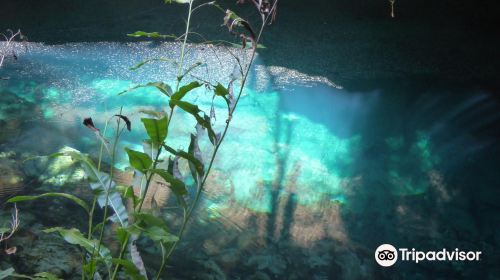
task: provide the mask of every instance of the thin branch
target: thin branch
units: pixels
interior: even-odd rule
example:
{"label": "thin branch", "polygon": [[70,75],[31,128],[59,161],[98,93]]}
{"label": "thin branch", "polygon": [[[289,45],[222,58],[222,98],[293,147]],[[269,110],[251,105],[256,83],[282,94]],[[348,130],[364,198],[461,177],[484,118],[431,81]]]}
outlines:
{"label": "thin branch", "polygon": [[15,38],[18,37],[21,39],[24,38],[24,37],[19,29],[15,34],[12,30],[6,30],[11,34],[7,35],[4,33],[0,33],[5,39],[5,41],[3,45],[0,49],[0,67],[2,67],[5,60],[5,59],[10,52],[13,56],[16,57],[16,55],[14,51],[11,46],[12,42],[15,42]]}
{"label": "thin branch", "polygon": [[14,204],[14,208],[15,208],[13,215],[12,213],[12,219],[10,223],[11,225],[10,231],[9,229],[8,233],[10,234],[6,235],[7,232],[2,232],[0,235],[0,243],[7,240],[11,238],[18,229],[20,224],[18,213],[19,212],[16,204]]}

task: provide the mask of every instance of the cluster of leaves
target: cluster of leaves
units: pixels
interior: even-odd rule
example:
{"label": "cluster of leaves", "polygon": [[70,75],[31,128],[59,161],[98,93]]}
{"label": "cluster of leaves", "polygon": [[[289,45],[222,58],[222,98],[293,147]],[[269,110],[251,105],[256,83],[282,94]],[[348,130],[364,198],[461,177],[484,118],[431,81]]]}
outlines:
{"label": "cluster of leaves", "polygon": [[[69,157],[83,167],[94,195],[94,199],[91,204],[71,194],[52,192],[34,196],[17,196],[8,201],[12,203],[49,197],[58,197],[71,200],[82,208],[88,216],[88,231],[84,234],[79,229],[58,227],[46,229],[45,232],[58,234],[68,243],[79,246],[83,251],[82,279],[102,278],[101,274],[107,274],[109,279],[116,279],[118,271],[123,271],[132,279],[149,279],[146,270],[135,241],[140,238],[147,238],[158,244],[162,251],[162,263],[154,279],[159,279],[165,265],[184,233],[188,221],[200,197],[218,150],[227,132],[235,109],[244,87],[264,26],[273,21],[277,2],[261,1],[253,1],[262,17],[262,25],[259,32],[255,32],[248,22],[229,10],[225,11],[224,23],[231,32],[243,39],[243,48],[250,39],[254,50],[249,65],[241,65],[239,59],[234,57],[240,68],[240,87],[237,95],[233,93],[233,85],[237,78],[232,78],[227,87],[219,83],[215,85],[205,81],[194,81],[183,83],[188,74],[202,64],[198,62],[184,69],[184,57],[192,11],[203,6],[216,6],[215,1],[203,3],[194,8],[194,0],[165,0],[166,4],[173,2],[189,5],[188,19],[179,61],[175,87],[160,81],[135,86],[120,93],[125,94],[142,87],[153,87],[168,100],[168,113],[161,111],[142,111],[147,116],[140,120],[148,138],[143,141],[143,151],[125,148],[130,167],[134,169],[134,178],[131,183],[121,185],[116,183],[114,166],[118,143],[123,132],[132,130],[132,124],[128,117],[122,114],[122,110],[107,121],[103,131],[96,126],[91,118],[86,118],[83,123],[97,138],[101,146],[97,165],[89,155],[73,150],[52,154],[48,158]],[[181,229],[174,234],[168,226],[166,221],[143,208],[144,203],[154,178],[161,178],[176,198],[178,206],[183,212]],[[185,98],[189,93],[203,86],[213,92],[213,98],[222,98],[227,106],[227,115],[226,124],[223,131],[217,133],[212,126],[211,121],[215,113],[213,107],[208,114]],[[189,135],[190,142],[187,150],[176,149],[168,145],[169,128],[173,117],[174,110],[181,110],[193,117],[196,132]],[[103,244],[104,231],[111,223],[115,224],[114,231],[115,238],[120,244],[120,250],[116,256]],[[186,161],[196,190],[188,201],[188,184],[182,175],[179,166],[179,161]],[[206,133],[212,145],[211,157],[207,160],[203,158],[198,142]],[[165,39],[174,37],[156,32],[146,32],[138,31],[128,36]],[[116,120],[114,140],[110,141],[106,138],[106,131],[111,120]],[[100,166],[104,151],[109,155],[111,170],[105,173]],[[104,210],[103,222],[94,225],[94,213],[98,205]],[[143,61],[130,69],[135,70],[150,62],[160,62],[173,60],[160,58]],[[125,207],[125,200],[131,201],[132,209]],[[240,26],[245,30],[240,33],[235,32]],[[108,211],[113,211],[113,215],[108,215]]]}

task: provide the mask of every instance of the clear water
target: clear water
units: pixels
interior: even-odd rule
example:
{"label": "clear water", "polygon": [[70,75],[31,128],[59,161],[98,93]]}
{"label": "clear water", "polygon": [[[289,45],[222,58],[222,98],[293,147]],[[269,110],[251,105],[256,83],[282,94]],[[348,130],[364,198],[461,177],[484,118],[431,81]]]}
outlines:
{"label": "clear water", "polygon": [[[444,90],[437,92],[432,90],[409,94],[396,82],[393,91],[383,92],[376,87],[366,92],[351,92],[322,77],[312,77],[294,70],[264,65],[258,58],[229,133],[218,157],[203,200],[185,241],[175,256],[167,273],[172,277],[182,279],[343,279],[389,278],[422,279],[437,275],[445,277],[466,278],[470,276],[500,277],[499,271],[489,269],[498,259],[500,236],[496,185],[500,183],[490,162],[497,154],[495,133],[489,130],[500,118],[499,104],[488,92]],[[23,178],[24,194],[47,189],[81,193],[81,171],[66,161],[52,161],[44,168],[21,161],[28,156],[48,154],[69,146],[88,153],[98,153],[98,143],[92,133],[81,124],[84,117],[92,117],[97,127],[103,128],[105,120],[120,110],[132,120],[132,132],[125,133],[120,146],[140,150],[144,132],[141,126],[139,109],[164,109],[168,103],[156,89],[143,88],[118,97],[119,92],[144,81],[164,81],[173,84],[176,67],[168,63],[151,64],[133,72],[127,69],[143,59],[155,57],[177,57],[179,50],[176,44],[155,45],[148,43],[121,44],[115,43],[83,43],[51,46],[33,43],[17,62],[10,61],[0,74],[10,79],[0,81],[0,121],[4,129],[1,139],[2,163],[10,174]],[[383,242],[403,247],[426,249],[457,248],[482,251],[488,257],[479,264],[400,265],[397,271],[379,269],[373,258],[374,249]],[[192,74],[208,80],[227,82],[234,65],[226,50],[194,45],[187,58],[187,65],[200,61],[208,63]],[[57,211],[37,211],[42,207],[52,207],[40,202],[20,205],[21,214],[34,216],[20,238],[42,226],[63,225],[81,226],[71,216],[73,209],[67,204],[59,204]],[[170,146],[186,149],[189,143],[188,133],[194,131],[194,120],[181,112],[176,112],[169,140]],[[212,97],[204,88],[188,95],[189,100],[198,102],[209,113]],[[220,132],[225,121],[224,103],[220,100],[215,103],[217,109],[215,129]],[[158,250],[145,242],[143,250],[146,259],[156,267]],[[19,253],[19,259],[4,259],[1,263],[14,263],[29,273],[37,268],[19,265],[19,261],[32,255],[25,250]],[[56,271],[69,279],[78,273],[68,264]],[[206,159],[211,150],[206,138],[201,145]],[[127,168],[127,158],[123,154],[115,167]],[[166,207],[163,214],[171,220],[175,213]],[[45,267],[58,266],[49,260]]]}

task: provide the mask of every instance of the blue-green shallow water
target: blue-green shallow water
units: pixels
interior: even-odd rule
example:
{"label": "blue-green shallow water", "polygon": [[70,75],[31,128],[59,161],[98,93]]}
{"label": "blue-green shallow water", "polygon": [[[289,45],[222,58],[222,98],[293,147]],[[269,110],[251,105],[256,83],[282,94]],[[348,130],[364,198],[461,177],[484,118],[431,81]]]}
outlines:
{"label": "blue-green shallow water", "polygon": [[[455,93],[453,89],[442,92],[416,92],[395,82],[394,92],[382,92],[376,88],[368,92],[351,92],[324,78],[311,76],[289,69],[264,65],[257,61],[225,142],[215,163],[214,171],[194,224],[167,272],[171,277],[181,279],[356,279],[380,278],[405,279],[491,277],[500,277],[494,265],[499,259],[500,234],[498,212],[498,181],[493,168],[498,161],[497,139],[488,127],[495,127],[500,117],[498,102],[486,92]],[[82,172],[67,161],[52,161],[47,167],[21,162],[26,156],[47,154],[69,147],[94,154],[99,150],[96,138],[82,123],[83,118],[91,116],[98,127],[103,128],[105,120],[123,107],[123,113],[132,119],[132,132],[124,134],[120,148],[129,147],[140,150],[144,132],[141,126],[139,109],[164,109],[168,102],[154,89],[140,89],[117,97],[118,92],[145,81],[165,81],[172,84],[176,69],[172,64],[152,64],[134,72],[127,69],[140,61],[152,57],[177,57],[178,45],[94,43],[48,46],[33,43],[17,62],[9,62],[0,74],[10,79],[0,81],[1,101],[0,120],[4,129],[1,139],[2,163],[6,180],[23,178],[24,194],[43,189],[80,193]],[[477,263],[403,263],[384,271],[374,262],[373,251],[382,243],[425,250],[453,249],[482,250],[484,259]],[[76,210],[65,203],[54,206],[43,202],[20,205],[21,215],[27,215],[20,241],[32,235],[41,239],[38,227],[52,225],[81,226],[76,218],[69,218]],[[187,58],[187,65],[200,61],[208,63],[192,73],[207,80],[227,82],[233,70],[233,62],[224,50],[195,45]],[[194,132],[194,120],[181,112],[176,112],[169,140],[170,146],[186,149],[189,143],[188,132]],[[13,263],[20,269],[31,273],[42,266],[26,265],[36,257],[35,249],[24,248],[16,257],[3,257],[0,264]],[[54,271],[69,279],[77,276],[76,263],[46,262],[42,268],[58,267]],[[212,97],[203,88],[189,95],[188,100],[199,102],[203,110],[209,112]],[[153,271],[158,264],[158,250],[146,243],[143,252]],[[223,101],[215,103],[217,109],[215,129],[220,131],[225,120]],[[211,149],[206,138],[201,144],[206,159]],[[127,168],[127,159],[123,154],[116,167]],[[172,218],[175,210],[170,211],[167,205],[163,212],[167,218]],[[41,207],[48,207],[49,211],[38,211]]]}

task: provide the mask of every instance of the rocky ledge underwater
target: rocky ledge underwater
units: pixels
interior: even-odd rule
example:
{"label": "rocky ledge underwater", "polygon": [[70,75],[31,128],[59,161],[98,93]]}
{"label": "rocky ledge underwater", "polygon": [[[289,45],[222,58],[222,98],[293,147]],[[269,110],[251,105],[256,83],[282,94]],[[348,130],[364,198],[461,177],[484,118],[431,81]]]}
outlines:
{"label": "rocky ledge underwater", "polygon": [[[375,186],[377,182],[364,182],[360,179],[344,185],[357,197],[363,196],[364,203],[357,208],[338,201],[333,203],[326,195],[321,201],[311,205],[296,204],[293,179],[287,180],[283,187],[289,192],[277,196],[271,212],[260,212],[242,204],[234,197],[234,189],[224,190],[215,172],[207,187],[205,203],[197,211],[186,238],[175,255],[167,271],[168,279],[396,279],[427,279],[431,275],[439,274],[446,278],[453,274],[456,279],[465,279],[479,275],[494,277],[499,273],[493,269],[500,244],[499,232],[487,225],[478,228],[476,217],[463,207],[436,208],[436,198],[440,190],[435,189],[423,194],[390,196],[361,189]],[[79,218],[85,213],[69,201],[61,199],[48,199],[30,203],[18,204],[20,227],[12,238],[4,242],[0,256],[0,268],[14,267],[18,273],[31,274],[42,271],[50,272],[63,279],[80,279],[81,251],[76,247],[70,246],[58,235],[43,232],[47,227],[61,226],[85,230],[85,226]],[[3,191],[1,198],[17,193],[39,193],[54,190],[55,184],[85,200],[91,199],[92,194],[80,168],[64,157],[52,160],[26,163],[15,153],[5,153],[1,154],[3,173],[0,182]],[[397,271],[382,270],[373,260],[373,248],[369,244],[376,244],[381,236],[388,236],[397,244],[414,244],[426,248],[444,247],[455,248],[473,248],[482,251],[486,257],[479,265],[461,264],[422,264],[418,267],[402,264]],[[148,205],[166,205],[156,213],[169,221],[172,229],[180,225],[178,210],[167,206],[174,202],[167,189],[159,187]],[[154,273],[159,264],[159,248],[145,240],[139,240],[139,247],[149,272]],[[3,224],[11,220],[12,205],[4,205],[0,216]],[[113,239],[111,232],[107,232],[105,237],[111,251],[116,252],[119,248],[119,242]],[[481,212],[483,221],[496,220],[494,213]],[[435,184],[439,184],[439,178],[430,178]],[[489,240],[480,244],[474,240]],[[222,196],[225,204],[219,203]]]}

